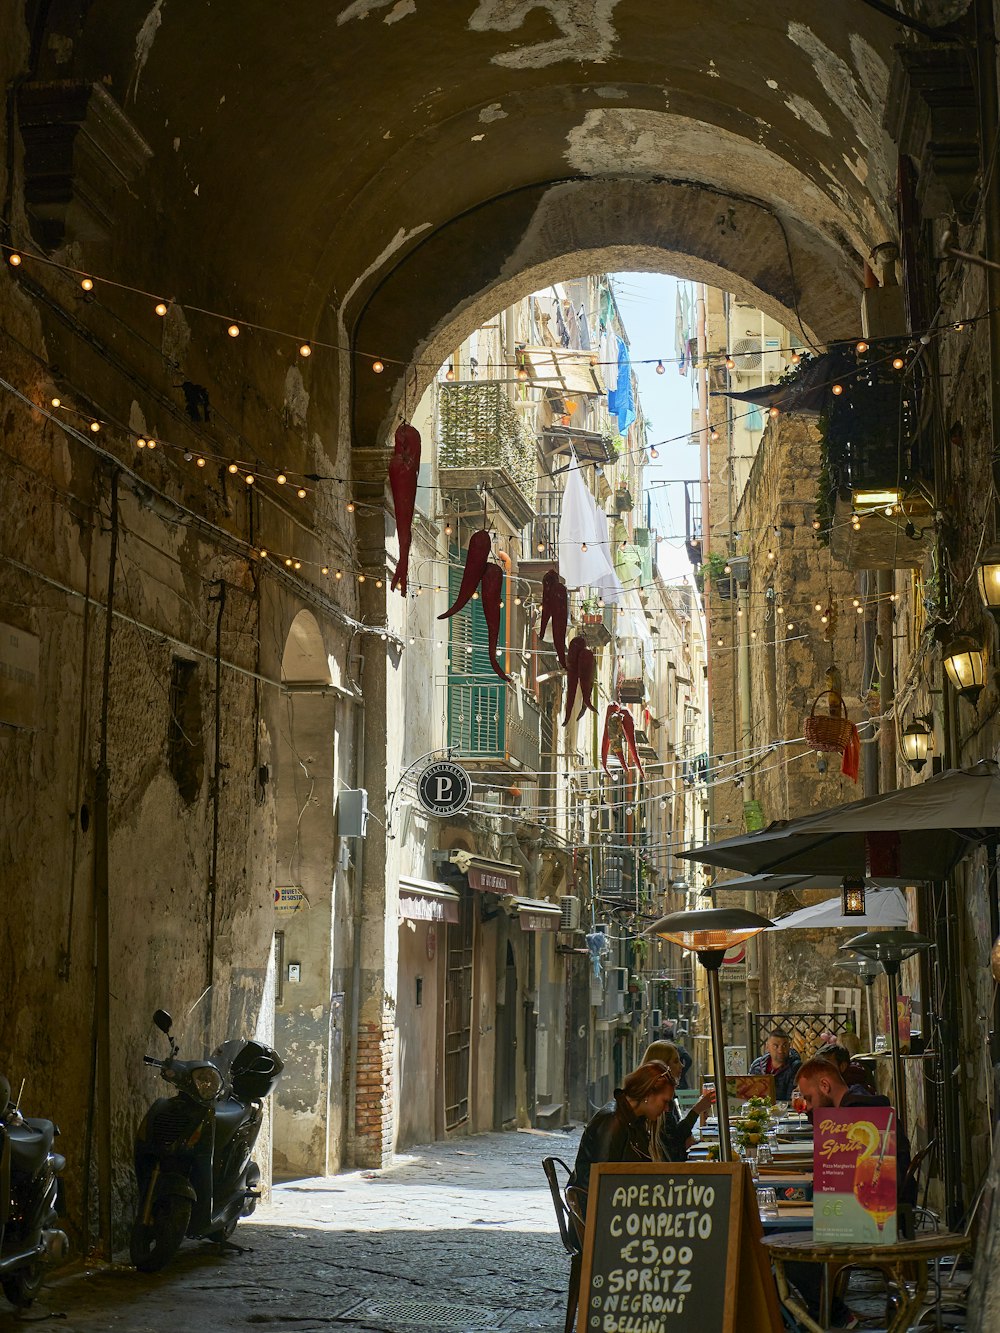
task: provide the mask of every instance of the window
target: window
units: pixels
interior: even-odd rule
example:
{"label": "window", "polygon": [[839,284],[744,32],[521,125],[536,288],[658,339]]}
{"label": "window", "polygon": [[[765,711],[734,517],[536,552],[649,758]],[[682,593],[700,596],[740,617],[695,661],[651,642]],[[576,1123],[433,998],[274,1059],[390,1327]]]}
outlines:
{"label": "window", "polygon": [[192,804],[200,795],[204,769],[204,744],[202,730],[200,691],[196,664],[188,659],[175,656],[172,660],[171,682],[168,699],[169,711],[167,742],[167,760],[169,769],[186,804]]}

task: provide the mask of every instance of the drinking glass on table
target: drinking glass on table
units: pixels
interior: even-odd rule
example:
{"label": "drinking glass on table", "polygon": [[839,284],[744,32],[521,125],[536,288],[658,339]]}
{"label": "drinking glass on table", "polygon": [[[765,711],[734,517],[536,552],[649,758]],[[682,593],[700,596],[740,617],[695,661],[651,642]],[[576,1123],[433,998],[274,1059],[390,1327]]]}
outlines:
{"label": "drinking glass on table", "polygon": [[760,1165],[770,1165],[774,1162],[772,1148],[769,1142],[766,1140],[759,1145],[757,1152],[757,1163]]}
{"label": "drinking glass on table", "polygon": [[757,1188],[757,1198],[760,1217],[764,1220],[773,1220],[778,1218],[779,1214],[776,1190],[772,1187]]}
{"label": "drinking glass on table", "polygon": [[804,1113],[807,1109],[805,1100],[801,1093],[796,1089],[792,1097],[792,1107],[795,1112],[800,1115]]}

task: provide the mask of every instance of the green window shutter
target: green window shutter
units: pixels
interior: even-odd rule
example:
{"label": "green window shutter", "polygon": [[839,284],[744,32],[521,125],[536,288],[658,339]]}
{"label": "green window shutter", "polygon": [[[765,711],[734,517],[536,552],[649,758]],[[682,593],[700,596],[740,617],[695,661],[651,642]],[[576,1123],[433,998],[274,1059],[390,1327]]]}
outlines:
{"label": "green window shutter", "polygon": [[[487,629],[480,599],[471,601],[449,621],[450,660],[448,682],[449,743],[458,746],[459,757],[500,758],[506,755],[506,686],[495,674],[489,662]],[[450,549],[449,590],[451,604],[457,596],[461,585],[464,553],[453,545]],[[505,649],[505,617],[501,622],[501,636],[498,655]]]}

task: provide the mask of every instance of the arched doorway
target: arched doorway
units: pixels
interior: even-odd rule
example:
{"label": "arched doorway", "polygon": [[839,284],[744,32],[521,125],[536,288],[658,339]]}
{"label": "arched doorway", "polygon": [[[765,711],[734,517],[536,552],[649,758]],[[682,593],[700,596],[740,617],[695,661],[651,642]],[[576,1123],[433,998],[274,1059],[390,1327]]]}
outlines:
{"label": "arched doorway", "polygon": [[277,723],[275,931],[275,1042],[286,1064],[275,1098],[274,1156],[276,1176],[324,1175],[336,1167],[340,1155],[344,1033],[344,994],[333,986],[336,865],[334,806],[337,783],[338,700],[332,689],[328,656],[319,626],[313,614],[304,610],[296,615],[287,634],[282,659],[282,688]]}

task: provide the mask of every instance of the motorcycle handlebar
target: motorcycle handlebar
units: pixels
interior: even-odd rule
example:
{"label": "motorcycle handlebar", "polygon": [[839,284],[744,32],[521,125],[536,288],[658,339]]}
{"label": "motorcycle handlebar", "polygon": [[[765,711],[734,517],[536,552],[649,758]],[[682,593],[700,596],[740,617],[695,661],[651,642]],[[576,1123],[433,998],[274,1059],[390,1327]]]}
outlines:
{"label": "motorcycle handlebar", "polygon": [[146,1055],[143,1059],[144,1064],[161,1068],[164,1066],[164,1062],[153,1057]]}

